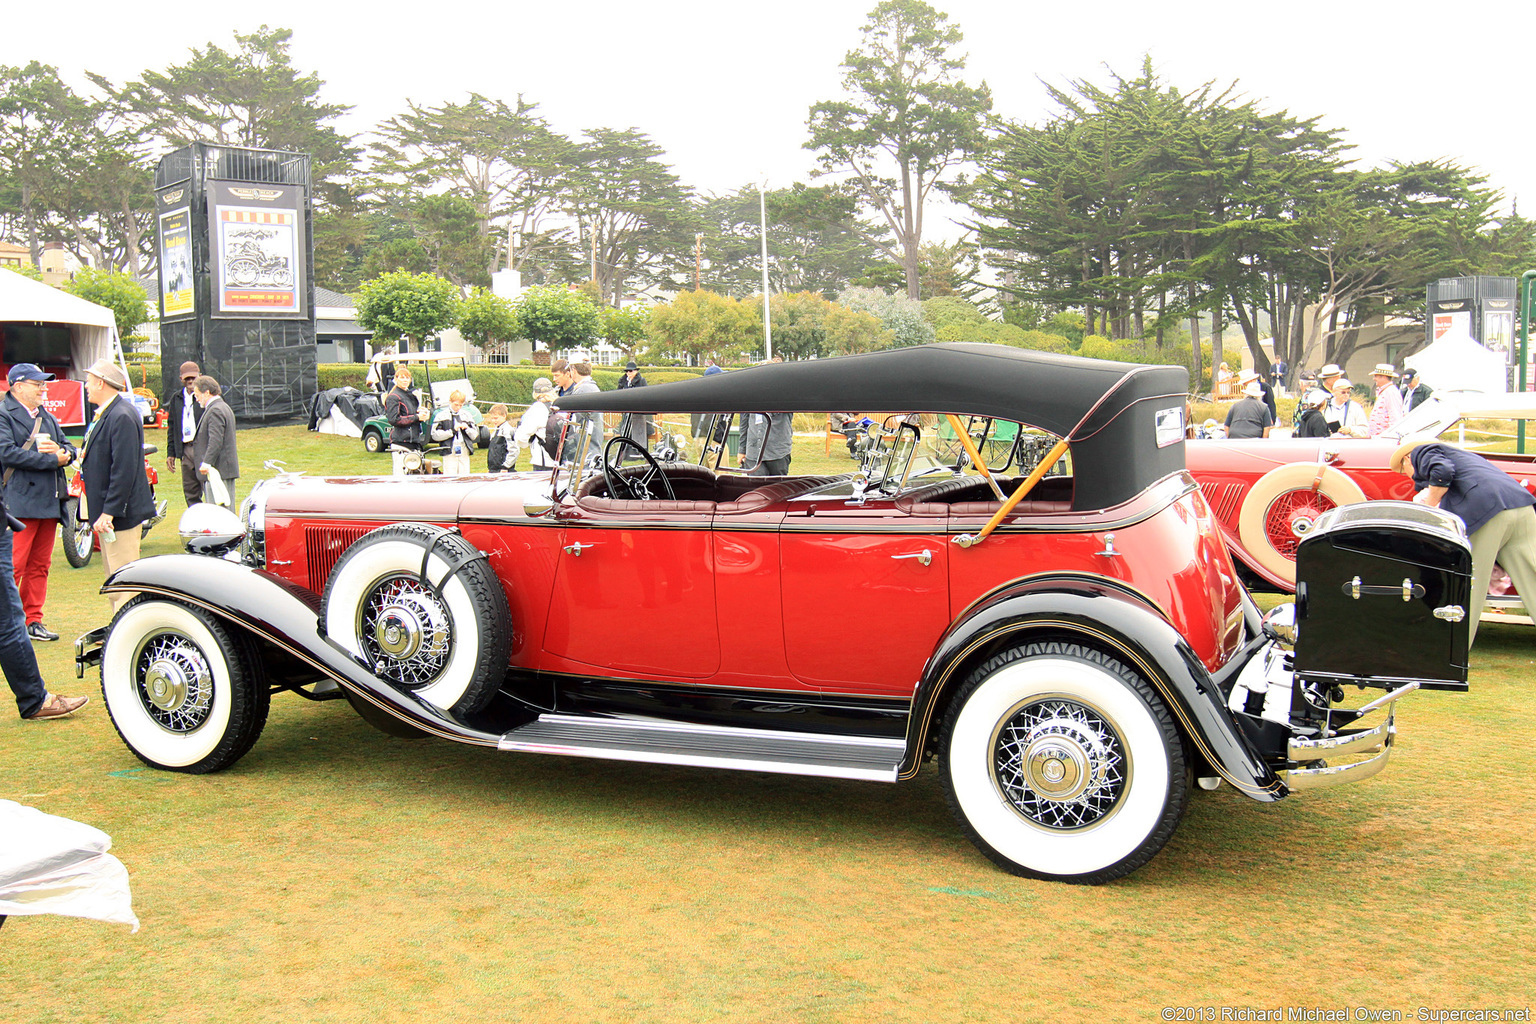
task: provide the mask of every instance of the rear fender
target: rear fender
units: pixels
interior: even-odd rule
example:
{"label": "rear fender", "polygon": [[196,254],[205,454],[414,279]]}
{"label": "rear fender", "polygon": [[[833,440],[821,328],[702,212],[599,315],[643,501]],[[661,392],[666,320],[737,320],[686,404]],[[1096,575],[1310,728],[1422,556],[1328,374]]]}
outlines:
{"label": "rear fender", "polygon": [[345,689],[355,704],[360,701],[429,735],[476,745],[495,747],[501,736],[470,728],[448,713],[377,678],[364,663],[328,639],[319,628],[319,597],[269,572],[219,558],[186,554],[156,556],[131,562],[107,577],[102,593],[140,593],[167,598],[203,608],[220,619],[282,649]]}
{"label": "rear fender", "polygon": [[[1155,686],[1195,751],[1211,764],[1218,774],[1246,796],[1266,802],[1284,798],[1288,790],[1239,729],[1224,705],[1222,691],[1188,643],[1146,599],[1102,578],[1055,578],[1028,580],[999,591],[970,608],[965,618],[951,627],[926,666],[914,702],[901,778],[915,776],[926,746],[950,697],[971,670],[1000,649],[1047,638],[1086,643],[1122,660]],[[1252,656],[1252,643],[1238,655],[1243,661]],[[1224,678],[1238,667],[1234,662],[1221,670]]]}

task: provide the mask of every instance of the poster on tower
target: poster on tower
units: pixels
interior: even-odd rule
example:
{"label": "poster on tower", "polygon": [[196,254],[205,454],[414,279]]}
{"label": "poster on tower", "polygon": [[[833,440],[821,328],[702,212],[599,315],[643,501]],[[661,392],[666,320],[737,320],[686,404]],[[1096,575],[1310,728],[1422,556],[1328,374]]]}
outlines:
{"label": "poster on tower", "polygon": [[217,316],[306,317],[302,187],[294,185],[224,181],[208,182],[209,219],[213,269],[214,304]]}
{"label": "poster on tower", "polygon": [[174,187],[157,191],[157,208],[161,290],[160,299],[162,319],[174,319],[193,315],[196,311],[194,298],[190,190],[184,182]]}

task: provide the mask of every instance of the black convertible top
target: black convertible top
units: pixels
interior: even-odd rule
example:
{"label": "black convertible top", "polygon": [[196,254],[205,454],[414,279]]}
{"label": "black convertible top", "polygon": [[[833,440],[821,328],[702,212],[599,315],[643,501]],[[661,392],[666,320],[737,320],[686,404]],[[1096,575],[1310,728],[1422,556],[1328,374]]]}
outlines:
{"label": "black convertible top", "polygon": [[[987,344],[931,344],[835,358],[769,364],[662,385],[561,397],[556,403],[560,410],[640,413],[853,412],[912,412],[986,416],[1017,421],[1065,438],[1071,443],[1075,470],[1074,506],[1079,509],[1102,508],[1133,496],[1153,481],[1185,467],[1181,425],[1189,377],[1182,367],[1120,363]],[[1177,439],[1173,438],[1169,414],[1177,418]],[[1165,414],[1159,434],[1157,413]]]}

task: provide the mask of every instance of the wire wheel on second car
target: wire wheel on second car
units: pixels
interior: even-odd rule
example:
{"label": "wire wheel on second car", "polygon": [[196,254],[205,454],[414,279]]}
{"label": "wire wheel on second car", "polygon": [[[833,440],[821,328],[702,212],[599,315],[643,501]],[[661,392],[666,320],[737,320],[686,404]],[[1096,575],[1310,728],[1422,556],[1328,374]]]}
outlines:
{"label": "wire wheel on second car", "polygon": [[1255,482],[1244,499],[1239,512],[1239,537],[1248,554],[1261,566],[1291,586],[1295,584],[1295,561],[1297,547],[1323,513],[1341,505],[1352,504],[1366,500],[1366,495],[1352,479],[1339,469],[1314,463],[1293,463],[1271,470]]}
{"label": "wire wheel on second car", "polygon": [[1102,652],[1072,643],[1034,643],[1005,652],[979,667],[961,687],[946,716],[942,745],[949,800],[963,828],[986,855],[1014,874],[1072,882],[1098,883],[1122,877],[1151,859],[1173,833],[1187,804],[1188,782],[1182,743],[1160,696],[1145,680]]}

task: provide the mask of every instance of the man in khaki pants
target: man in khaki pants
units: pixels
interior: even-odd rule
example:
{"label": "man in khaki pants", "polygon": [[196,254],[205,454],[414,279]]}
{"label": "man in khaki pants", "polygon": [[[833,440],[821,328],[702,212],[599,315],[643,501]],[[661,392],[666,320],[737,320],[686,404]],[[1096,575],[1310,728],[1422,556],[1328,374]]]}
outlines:
{"label": "man in khaki pants", "polygon": [[[122,394],[128,390],[128,382],[122,369],[104,358],[86,370],[86,397],[98,410],[87,433],[81,465],[87,513],[100,539],[106,576],[139,557],[141,525],[155,513],[153,494],[144,472],[143,429],[137,406]],[[132,594],[115,594],[107,597],[114,613]]]}

